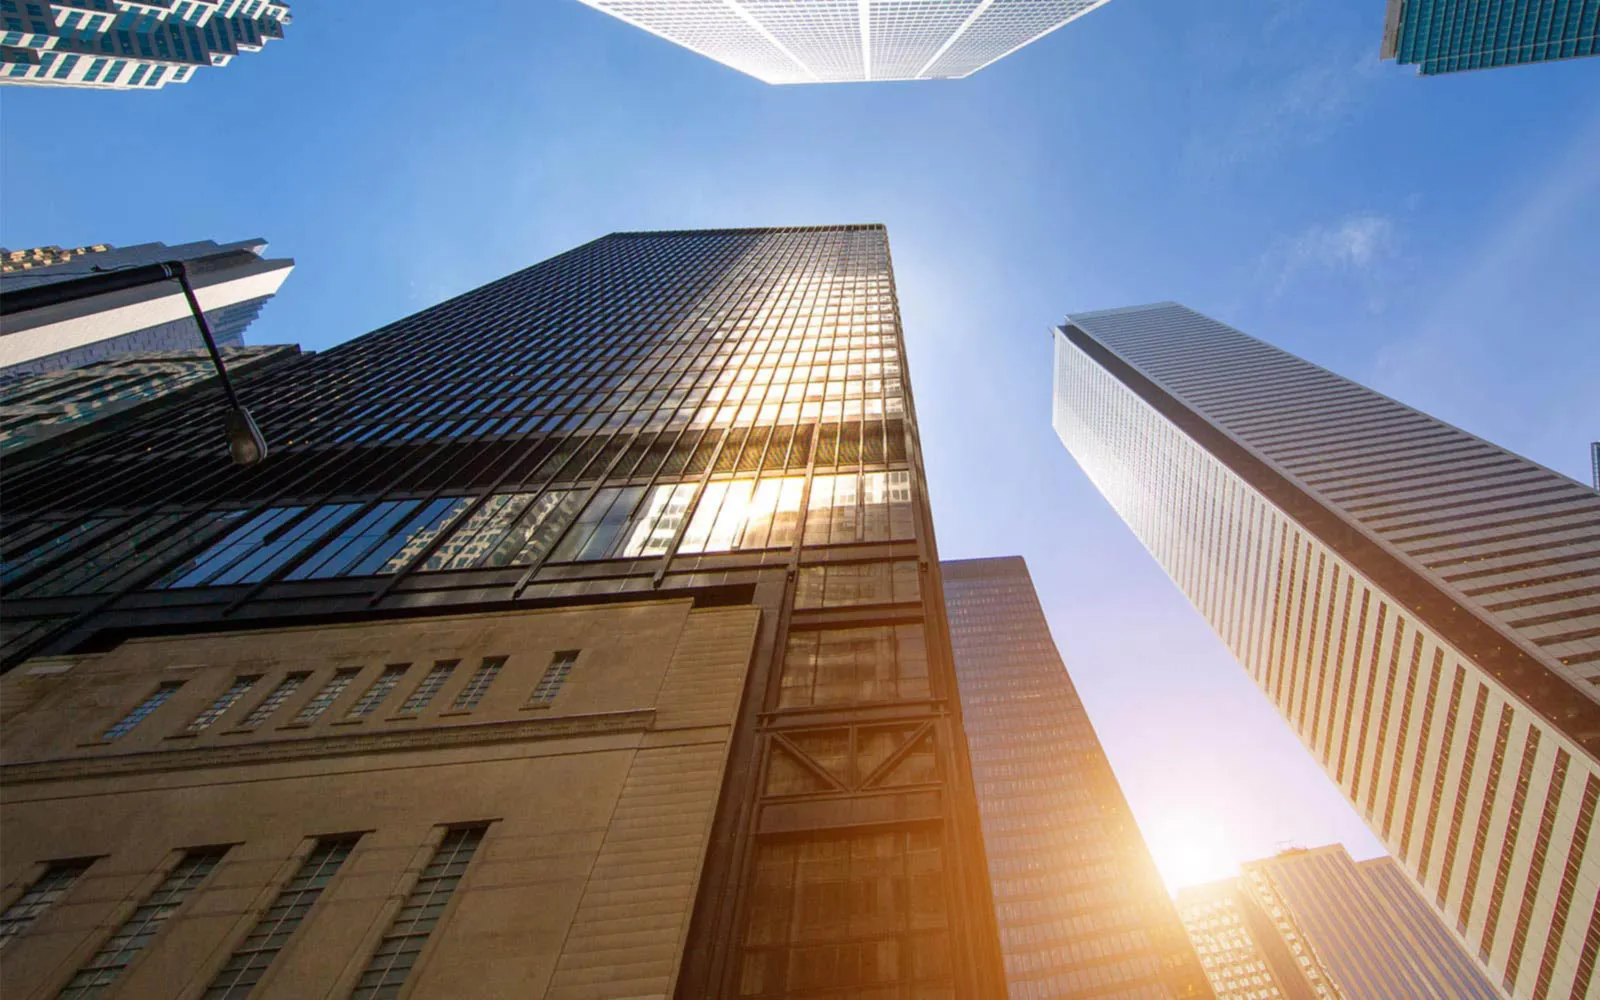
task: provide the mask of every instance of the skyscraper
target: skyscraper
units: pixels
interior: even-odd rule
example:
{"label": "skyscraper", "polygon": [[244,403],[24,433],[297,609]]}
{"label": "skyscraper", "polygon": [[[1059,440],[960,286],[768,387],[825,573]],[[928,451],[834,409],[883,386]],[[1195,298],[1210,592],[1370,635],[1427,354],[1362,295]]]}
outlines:
{"label": "skyscraper", "polygon": [[1205,978],[1084,709],[1056,649],[1024,560],[1012,557],[946,561],[942,567],[956,670],[1010,991],[1012,998],[1210,998]]}
{"label": "skyscraper", "polygon": [[[1251,977],[1234,977],[1228,1000],[1312,996],[1325,1000],[1379,1000],[1395,996],[1414,1000],[1499,1000],[1500,996],[1390,858],[1355,863],[1341,845],[1308,850],[1290,850],[1272,858],[1244,864],[1242,877],[1179,892],[1179,908],[1202,956],[1219,955],[1248,942],[1273,972],[1271,989],[1263,995]],[[1220,903],[1238,913],[1237,929],[1215,919]],[[1229,975],[1218,961],[1212,976]]]}
{"label": "skyscraper", "polygon": [[948,0],[938,3],[905,3],[892,0],[727,0],[685,3],[674,0],[583,0],[585,4],[770,84],[939,79],[966,77],[1101,5],[1106,0]]}
{"label": "skyscraper", "polygon": [[1180,888],[1176,896],[1177,908],[1218,1000],[1343,1000],[1300,938],[1285,941],[1269,917],[1246,891],[1237,877],[1200,885]]}
{"label": "skyscraper", "polygon": [[1520,997],[1583,997],[1591,987],[1600,939],[1600,847],[1594,831],[1600,786],[1600,498],[1585,486],[1178,305],[1164,304],[1073,315],[1056,331],[1055,428],[1080,466],[1194,603],[1453,930],[1508,991]]}
{"label": "skyscraper", "polygon": [[195,67],[225,67],[238,52],[257,52],[270,40],[283,37],[283,29],[291,20],[286,0],[200,0],[190,3],[77,3],[46,0],[0,0],[0,84],[115,89],[158,88],[192,79]]}
{"label": "skyscraper", "polygon": [[[6,768],[0,770],[6,895],[6,996],[125,976],[127,984],[261,982],[262,996],[523,994],[550,997],[992,997],[1003,991],[1003,973],[956,688],[886,234],[881,226],[612,234],[331,349],[276,366],[239,387],[273,446],[260,466],[232,467],[216,442],[217,393],[202,389],[180,413],[128,419],[47,462],[9,463],[3,535],[6,641]],[[108,898],[153,908],[130,933],[150,954],[130,966]]]}
{"label": "skyscraper", "polygon": [[1381,57],[1416,66],[1420,75],[1428,75],[1600,54],[1600,9],[1593,0],[1387,0]]}
{"label": "skyscraper", "polygon": [[122,248],[86,248],[90,253],[60,252],[58,247],[23,253],[22,258],[43,258],[38,266],[10,268],[0,274],[0,312],[5,324],[0,340],[0,375],[57,371],[125,355],[204,349],[181,286],[175,281],[127,287],[116,272],[148,264],[183,260],[219,347],[242,347],[244,333],[295,266],[292,259],[263,257],[266,242],[258,239],[220,245],[209,241],[170,246],[158,242]]}

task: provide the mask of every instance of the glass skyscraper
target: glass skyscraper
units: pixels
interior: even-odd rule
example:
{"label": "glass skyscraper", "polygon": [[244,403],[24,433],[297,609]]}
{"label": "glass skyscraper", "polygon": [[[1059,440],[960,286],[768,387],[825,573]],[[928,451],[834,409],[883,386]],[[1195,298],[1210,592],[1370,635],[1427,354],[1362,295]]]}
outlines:
{"label": "glass skyscraper", "polygon": [[1076,314],[1057,330],[1054,427],[1081,467],[1205,617],[1466,947],[1516,997],[1588,996],[1600,947],[1600,846],[1595,835],[1600,759],[1600,495],[1583,485],[1176,304]]}
{"label": "glass skyscraper", "polygon": [[[612,234],[325,351],[244,378],[239,391],[272,444],[259,467],[232,467],[220,445],[221,400],[206,388],[180,411],[133,417],[45,462],[8,462],[3,552],[8,705],[9,758],[37,761],[12,776],[7,852],[68,822],[36,789],[67,759],[77,767],[253,767],[262,738],[280,754],[330,747],[410,748],[397,766],[420,791],[378,799],[307,771],[294,797],[352,817],[283,830],[290,805],[260,814],[275,843],[316,834],[315,847],[419,869],[447,850],[437,877],[486,908],[443,919],[439,951],[418,952],[430,932],[397,923],[386,938],[334,935],[342,910],[311,908],[304,918],[339,961],[295,994],[344,989],[341,968],[382,997],[418,963],[419,996],[449,996],[447,968],[551,984],[545,996],[954,998],[998,996],[1003,979],[885,229],[865,226]],[[238,771],[219,775],[185,807],[199,826],[168,850],[266,836],[221,829],[266,807]],[[540,886],[584,865],[600,856],[548,962],[534,953],[538,933],[567,910]],[[513,758],[556,775],[425,782],[468,744],[486,748],[477,773],[502,775]],[[573,831],[609,781],[624,805]],[[560,794],[559,802],[520,819],[506,813],[528,796]],[[26,969],[27,939],[8,947],[7,966]],[[560,772],[566,760],[594,760],[588,778]],[[71,693],[94,676],[126,685]],[[540,622],[593,621],[559,634]],[[663,683],[644,668],[670,655]],[[74,858],[117,851],[86,842]],[[365,811],[414,809],[393,822]]]}
{"label": "glass skyscraper", "polygon": [[590,6],[770,84],[964,78],[1101,5],[1106,0],[943,0],[937,3],[876,0],[582,0]]}
{"label": "glass skyscraper", "polygon": [[0,0],[0,84],[129,90],[158,88],[191,80],[197,67],[225,67],[238,52],[257,52],[270,40],[282,38],[284,26],[292,21],[286,0],[216,0],[175,3],[94,3],[53,0]]}
{"label": "glass skyscraper", "polygon": [[956,670],[1011,997],[1150,1000],[1211,997],[1210,990],[1087,715],[1057,652],[1025,562],[1019,557],[946,561],[942,567]]}
{"label": "glass skyscraper", "polygon": [[1593,0],[1388,0],[1381,54],[1383,58],[1418,67],[1419,74],[1428,75],[1595,55],[1600,52],[1600,4]]}
{"label": "glass skyscraper", "polygon": [[1341,845],[1308,850],[1288,850],[1272,858],[1244,864],[1241,877],[1180,890],[1177,904],[1221,1000],[1364,1000],[1399,996],[1414,1000],[1500,1000],[1500,996],[1389,857],[1355,863]]}

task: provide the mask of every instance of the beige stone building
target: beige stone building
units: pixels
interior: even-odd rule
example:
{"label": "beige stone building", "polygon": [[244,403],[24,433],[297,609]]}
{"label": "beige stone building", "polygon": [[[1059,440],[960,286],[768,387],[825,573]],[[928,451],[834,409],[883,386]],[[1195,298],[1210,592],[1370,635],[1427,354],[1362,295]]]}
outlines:
{"label": "beige stone building", "polygon": [[403,987],[406,998],[506,997],[594,998],[671,996],[760,614],[754,606],[702,609],[677,600],[132,640],[107,653],[36,659],[0,678],[5,764],[0,768],[1,994],[10,1000],[59,996],[292,998],[403,995],[384,981],[417,967]]}

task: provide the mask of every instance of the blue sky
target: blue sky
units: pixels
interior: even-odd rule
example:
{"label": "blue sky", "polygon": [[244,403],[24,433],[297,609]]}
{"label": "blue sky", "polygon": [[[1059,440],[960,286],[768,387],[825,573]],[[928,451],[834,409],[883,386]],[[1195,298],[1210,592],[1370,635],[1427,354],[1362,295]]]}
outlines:
{"label": "blue sky", "polygon": [[1344,841],[1360,856],[1380,850],[1238,667],[1078,471],[1049,428],[1050,326],[1068,312],[1172,298],[1584,480],[1587,444],[1600,425],[1600,59],[1428,78],[1376,59],[1383,2],[1117,0],[965,81],[771,88],[568,0],[458,0],[449,7],[364,0],[298,0],[285,40],[159,93],[95,93],[7,88],[0,97],[0,241],[10,247],[265,237],[299,267],[248,336],[320,349],[611,230],[881,221],[889,227],[943,556],[1026,555],[1065,656],[1169,883],[1228,874],[1231,864],[1292,844]]}

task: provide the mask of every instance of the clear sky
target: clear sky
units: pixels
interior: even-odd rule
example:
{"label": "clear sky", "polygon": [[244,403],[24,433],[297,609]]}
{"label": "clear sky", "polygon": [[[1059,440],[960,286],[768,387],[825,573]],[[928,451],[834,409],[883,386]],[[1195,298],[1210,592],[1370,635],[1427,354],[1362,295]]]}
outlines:
{"label": "clear sky", "polygon": [[186,84],[141,93],[0,89],[0,241],[9,247],[264,237],[299,266],[248,338],[321,349],[611,230],[878,221],[889,226],[942,555],[953,558],[1020,553],[1028,559],[1060,646],[1170,886],[1230,874],[1234,864],[1287,846],[1343,841],[1360,857],[1381,851],[1231,657],[1081,475],[1049,427],[1050,327],[1069,311],[1178,300],[1586,482],[1588,441],[1600,437],[1600,59],[1427,78],[1376,59],[1384,2],[1117,0],[965,81],[772,88],[568,0],[455,0],[447,6],[374,0],[296,0],[286,38]]}

